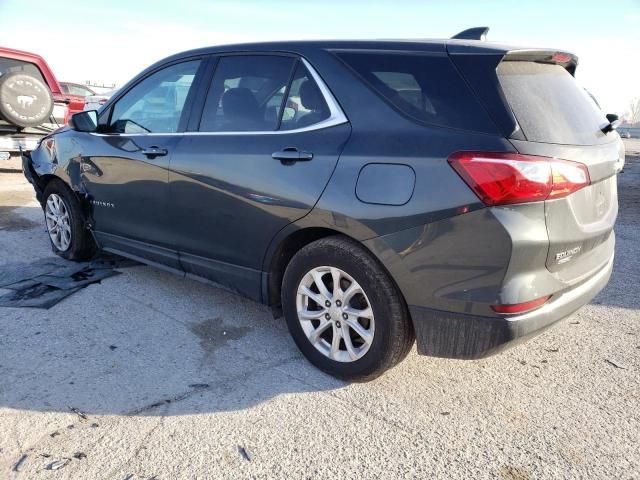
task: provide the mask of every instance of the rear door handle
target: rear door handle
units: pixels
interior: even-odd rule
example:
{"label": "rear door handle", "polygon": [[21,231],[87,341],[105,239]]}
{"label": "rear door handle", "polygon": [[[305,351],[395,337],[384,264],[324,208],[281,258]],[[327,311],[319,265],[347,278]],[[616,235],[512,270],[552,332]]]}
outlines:
{"label": "rear door handle", "polygon": [[165,156],[168,154],[168,150],[166,149],[155,146],[152,146],[146,149],[143,149],[141,153],[148,157],[148,158],[152,159],[159,156]]}
{"label": "rear door handle", "polygon": [[309,161],[313,159],[313,152],[301,151],[294,147],[290,147],[282,150],[282,151],[275,152],[271,155],[273,159],[279,160],[283,163],[293,163],[297,161]]}

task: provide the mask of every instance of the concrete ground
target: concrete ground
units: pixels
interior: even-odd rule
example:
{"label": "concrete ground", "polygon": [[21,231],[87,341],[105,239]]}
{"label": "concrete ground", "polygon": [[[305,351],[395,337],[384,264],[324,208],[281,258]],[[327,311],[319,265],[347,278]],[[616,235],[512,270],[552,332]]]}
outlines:
{"label": "concrete ground", "polygon": [[[350,385],[328,377],[309,365],[297,350],[282,319],[274,319],[266,308],[223,291],[143,266],[122,269],[122,274],[85,288],[49,310],[0,308],[0,478],[40,479],[307,478],[493,478],[506,479],[561,478],[637,478],[640,471],[640,257],[640,157],[629,157],[625,172],[620,175],[620,204],[615,271],[609,286],[590,305],[530,341],[495,357],[477,361],[458,361],[418,357],[414,352],[400,365],[375,382]],[[30,187],[18,173],[0,172],[0,274],[12,264],[52,256],[39,209]]]}

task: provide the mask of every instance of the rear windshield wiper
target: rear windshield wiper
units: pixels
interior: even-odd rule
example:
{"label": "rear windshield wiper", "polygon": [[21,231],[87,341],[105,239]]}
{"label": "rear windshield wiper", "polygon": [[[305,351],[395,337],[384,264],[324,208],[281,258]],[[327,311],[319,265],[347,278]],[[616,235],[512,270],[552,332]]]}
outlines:
{"label": "rear windshield wiper", "polygon": [[608,124],[601,128],[601,131],[605,134],[606,134],[617,129],[617,128],[621,122],[620,121],[618,115],[614,114],[607,114],[606,117],[609,122]]}

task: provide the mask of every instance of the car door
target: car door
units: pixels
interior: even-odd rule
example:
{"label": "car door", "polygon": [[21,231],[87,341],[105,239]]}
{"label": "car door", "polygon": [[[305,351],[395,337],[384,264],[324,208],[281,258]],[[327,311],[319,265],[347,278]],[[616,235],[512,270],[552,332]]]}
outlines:
{"label": "car door", "polygon": [[155,262],[179,268],[175,246],[167,240],[167,231],[172,227],[167,214],[168,168],[170,158],[186,124],[186,114],[190,100],[189,93],[194,85],[197,73],[202,63],[202,59],[191,59],[163,67],[149,74],[118,98],[108,110],[101,113],[99,133],[88,134],[83,140],[89,143],[81,150],[90,153],[82,158],[81,175],[89,195],[93,210],[94,230],[103,247],[127,252]]}
{"label": "car door", "polygon": [[178,249],[182,266],[186,272],[223,284],[252,298],[259,298],[262,262],[269,243],[279,230],[307,214],[313,207],[330,178],[342,149],[351,132],[345,116],[319,76],[306,61],[291,55],[221,55],[217,60],[200,119],[179,143],[170,161],[169,190],[173,228],[172,238]]}

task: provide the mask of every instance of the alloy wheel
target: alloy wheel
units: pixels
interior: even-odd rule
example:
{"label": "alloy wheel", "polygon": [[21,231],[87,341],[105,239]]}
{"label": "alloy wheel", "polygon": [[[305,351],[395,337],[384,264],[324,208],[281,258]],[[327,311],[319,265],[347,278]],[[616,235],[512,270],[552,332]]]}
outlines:
{"label": "alloy wheel", "polygon": [[309,271],[302,279],[297,290],[296,303],[298,319],[307,338],[316,349],[330,359],[341,362],[353,362],[363,357],[368,351],[373,341],[375,330],[375,321],[371,304],[364,290],[350,275],[336,267],[320,266]]}
{"label": "alloy wheel", "polygon": [[45,210],[45,216],[47,228],[51,241],[58,250],[63,252],[69,249],[71,242],[71,222],[69,210],[64,201],[59,195],[52,193],[47,199]]}

